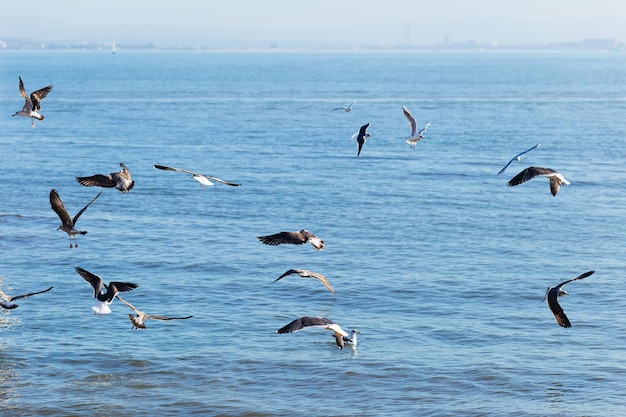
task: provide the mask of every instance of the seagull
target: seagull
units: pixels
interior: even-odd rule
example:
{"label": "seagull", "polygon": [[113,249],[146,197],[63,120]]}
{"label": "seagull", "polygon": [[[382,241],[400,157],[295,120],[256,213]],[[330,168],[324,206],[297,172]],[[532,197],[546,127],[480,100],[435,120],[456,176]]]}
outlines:
{"label": "seagull", "polygon": [[123,303],[136,313],[136,315],[128,314],[129,319],[132,325],[132,329],[146,329],[145,320],[149,319],[166,321],[169,320],[182,320],[191,318],[194,316],[178,317],[167,317],[156,315],[149,315],[139,310],[131,304],[123,299],[118,295],[115,296]]}
{"label": "seagull", "polygon": [[324,248],[324,241],[305,229],[299,231],[289,232],[285,231],[270,235],[264,236],[256,236],[260,241],[266,245],[275,246],[282,244],[292,244],[301,245],[308,242],[312,244],[319,252]]}
{"label": "seagull", "polygon": [[214,185],[211,181],[215,181],[229,186],[240,186],[241,184],[234,183],[226,181],[216,177],[202,174],[194,172],[189,170],[171,167],[160,165],[155,164],[153,167],[158,169],[165,170],[182,172],[186,173],[191,174],[191,178],[199,182],[201,187],[204,188]]}
{"label": "seagull", "polygon": [[570,182],[564,178],[561,174],[550,168],[535,167],[531,166],[520,172],[507,183],[508,186],[515,186],[527,181],[537,176],[543,176],[549,178],[550,182],[550,189],[553,196],[556,196],[560,188],[561,184],[570,185]]}
{"label": "seagull", "polygon": [[324,275],[310,271],[306,270],[298,269],[290,269],[284,273],[273,282],[275,282],[287,276],[292,274],[296,274],[304,278],[314,278],[318,280],[334,295],[335,293],[332,287]]}
{"label": "seagull", "polygon": [[366,131],[367,129],[370,125],[370,123],[366,123],[368,124],[362,126],[359,131],[359,132],[352,135],[352,140],[356,140],[358,144],[358,150],[357,157],[359,156],[364,143],[367,138],[371,137],[371,134],[367,133]]}
{"label": "seagull", "polygon": [[5,309],[13,309],[18,307],[18,304],[13,303],[13,301],[23,298],[29,297],[33,295],[44,293],[49,291],[54,287],[49,287],[48,289],[41,291],[29,293],[24,294],[16,296],[9,296],[0,289],[0,298],[5,299],[0,301],[0,305]]}
{"label": "seagull", "polygon": [[14,114],[12,116],[22,116],[31,118],[31,124],[32,128],[35,128],[34,119],[44,120],[44,116],[38,113],[37,111],[41,110],[41,100],[46,97],[48,93],[52,90],[53,86],[52,84],[31,93],[29,97],[26,93],[22,79],[18,75],[19,81],[19,85],[20,95],[25,98],[25,103],[22,109]]}
{"label": "seagull", "polygon": [[96,195],[93,199],[76,214],[73,219],[71,218],[58,194],[56,190],[52,189],[49,196],[52,209],[56,212],[62,223],[57,229],[63,230],[68,234],[70,241],[70,248],[72,248],[72,236],[74,236],[75,247],[77,247],[76,234],[86,234],[88,231],[79,231],[74,227],[78,219],[81,215],[102,193],[102,191]]}
{"label": "seagull", "polygon": [[122,163],[120,163],[121,171],[112,173],[108,175],[97,174],[89,177],[76,177],[76,181],[80,183],[81,185],[89,187],[95,186],[109,188],[115,188],[123,194],[130,191],[134,186],[135,182],[131,179],[131,175],[126,166]]}
{"label": "seagull", "polygon": [[345,107],[339,107],[332,110],[330,111],[343,110],[346,112],[350,112],[352,111],[352,107],[357,101],[358,100],[354,100],[349,106]]}
{"label": "seagull", "polygon": [[596,272],[592,270],[584,273],[572,279],[565,281],[554,287],[548,287],[545,294],[544,299],[547,303],[555,318],[558,325],[565,328],[571,327],[571,324],[558,302],[558,297],[566,295],[570,295],[567,292],[561,289],[567,283],[585,278]]}
{"label": "seagull", "polygon": [[412,149],[414,149],[417,142],[424,138],[423,134],[424,134],[431,124],[429,122],[425,127],[418,131],[418,126],[416,120],[406,107],[402,106],[403,111],[406,118],[409,124],[410,128],[410,137],[405,140],[406,143],[409,144]]}
{"label": "seagull", "polygon": [[350,336],[336,323],[327,318],[304,316],[294,320],[285,326],[275,332],[280,334],[300,331],[307,327],[321,327],[325,329],[333,331],[337,346],[342,350],[346,342],[352,344],[353,347],[356,347],[357,341],[356,334],[361,333],[357,330],[352,329]]}
{"label": "seagull", "polygon": [[499,171],[497,175],[499,175],[505,171],[513,161],[520,161],[521,159],[521,155],[522,155],[535,149],[539,147],[540,145],[541,144],[536,144],[536,145],[518,154],[514,157]]}
{"label": "seagull", "polygon": [[[76,272],[92,286],[94,291],[94,296],[97,300],[96,305],[92,307],[93,313],[102,315],[111,313],[109,306],[118,293],[132,290],[138,287],[138,284],[123,282],[111,281],[108,285],[103,283],[101,277],[86,270],[76,265],[75,268]],[[102,292],[103,287],[107,292]]]}

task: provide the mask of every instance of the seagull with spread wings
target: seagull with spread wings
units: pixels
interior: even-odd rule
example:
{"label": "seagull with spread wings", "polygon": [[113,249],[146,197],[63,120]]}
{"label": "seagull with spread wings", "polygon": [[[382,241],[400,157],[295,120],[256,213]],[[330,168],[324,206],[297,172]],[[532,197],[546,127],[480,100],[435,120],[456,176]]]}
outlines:
{"label": "seagull with spread wings", "polygon": [[122,298],[117,293],[116,297],[124,304],[134,311],[136,315],[128,314],[129,319],[132,325],[133,329],[146,329],[145,320],[149,319],[156,320],[164,321],[175,320],[183,320],[188,319],[194,316],[178,317],[168,317],[157,315],[150,315],[143,312],[139,310],[134,306]]}
{"label": "seagull with spread wings", "polygon": [[76,177],[76,181],[80,183],[81,185],[89,187],[95,186],[107,188],[115,188],[123,194],[130,191],[134,187],[135,183],[132,179],[129,171],[123,163],[120,163],[121,171],[110,173],[109,175],[97,174],[86,177]]}
{"label": "seagull with spread wings", "polygon": [[592,275],[595,271],[592,270],[584,273],[572,279],[570,279],[559,284],[555,287],[548,287],[544,299],[547,303],[555,318],[558,325],[565,328],[571,327],[571,323],[558,302],[558,297],[562,296],[569,295],[566,291],[562,290],[563,286],[570,282],[582,279]]}
{"label": "seagull with spread wings", "polygon": [[285,231],[270,235],[264,236],[256,236],[260,241],[266,245],[275,246],[282,244],[290,244],[301,245],[308,242],[319,251],[323,249],[324,245],[324,241],[307,230],[305,229],[301,229],[303,230],[291,232]]}
{"label": "seagull with spread wings", "polygon": [[125,282],[111,281],[108,285],[104,283],[101,277],[86,270],[76,265],[75,268],[76,272],[93,287],[93,296],[96,300],[96,305],[92,307],[93,313],[102,315],[111,313],[111,310],[109,306],[119,292],[123,292],[130,291],[138,287],[138,284]]}
{"label": "seagull with spread wings", "polygon": [[49,196],[51,206],[60,219],[62,223],[57,229],[64,231],[68,234],[70,241],[70,248],[72,248],[72,236],[74,236],[74,243],[77,248],[76,234],[85,234],[88,232],[77,230],[75,227],[77,221],[82,214],[102,193],[101,191],[85,206],[72,218],[71,218],[58,194],[57,190],[52,189]]}
{"label": "seagull with spread wings", "polygon": [[540,145],[541,144],[536,144],[536,145],[518,154],[511,159],[497,174],[498,175],[502,174],[509,166],[509,165],[515,161],[519,161],[521,160],[521,156],[539,147]]}
{"label": "seagull with spread wings", "polygon": [[415,149],[416,143],[424,138],[424,134],[430,126],[429,122],[425,127],[418,131],[418,126],[415,119],[408,109],[404,106],[402,106],[403,111],[408,123],[410,127],[410,137],[405,140],[406,143],[409,144],[412,149]]}
{"label": "seagull with spread wings", "polygon": [[44,116],[38,112],[41,108],[41,100],[46,97],[48,93],[53,89],[53,85],[49,85],[33,92],[29,96],[26,92],[21,77],[19,77],[19,87],[20,95],[25,99],[25,103],[22,109],[14,114],[12,116],[22,116],[31,118],[31,125],[34,129],[35,127],[34,119],[44,120]]}
{"label": "seagull with spread wings", "polygon": [[13,301],[20,299],[29,297],[35,295],[44,293],[49,291],[54,287],[49,287],[48,289],[41,291],[23,294],[15,296],[11,296],[7,295],[4,291],[0,290],[0,298],[4,299],[0,301],[0,306],[6,309],[13,309],[18,307],[18,304],[15,304]]}
{"label": "seagull with spread wings", "polygon": [[532,166],[525,169],[519,173],[508,182],[507,185],[512,187],[521,184],[538,176],[544,176],[550,180],[550,190],[552,195],[556,196],[562,184],[570,185],[570,182],[563,177],[560,173],[550,168],[536,167]]}
{"label": "seagull with spread wings", "polygon": [[345,107],[339,107],[332,110],[330,111],[342,110],[345,112],[350,112],[352,111],[352,107],[357,101],[358,100],[354,100],[349,106]]}
{"label": "seagull with spread wings", "polygon": [[313,278],[319,280],[334,296],[335,292],[325,276],[322,274],[306,270],[298,269],[290,269],[284,273],[272,282],[280,280],[285,277],[290,275],[295,274],[303,278]]}
{"label": "seagull with spread wings", "polygon": [[338,324],[327,318],[303,316],[294,320],[275,332],[280,334],[289,333],[300,331],[308,327],[319,327],[333,331],[336,343],[339,348],[342,350],[346,342],[350,344],[355,348],[357,344],[357,335],[359,331],[355,329],[352,330],[350,335],[339,326]]}
{"label": "seagull with spread wings", "polygon": [[183,169],[156,164],[152,167],[162,170],[174,171],[186,173],[191,175],[191,178],[199,182],[202,189],[208,186],[212,186],[214,185],[212,181],[218,182],[230,186],[240,186],[241,184],[229,182],[216,177],[198,173],[185,169]]}
{"label": "seagull with spread wings", "polygon": [[367,133],[367,129],[370,125],[370,123],[366,123],[368,124],[362,126],[359,130],[359,131],[353,134],[351,139],[356,141],[358,145],[358,148],[357,157],[359,157],[360,153],[365,142],[367,138],[371,137],[371,134]]}

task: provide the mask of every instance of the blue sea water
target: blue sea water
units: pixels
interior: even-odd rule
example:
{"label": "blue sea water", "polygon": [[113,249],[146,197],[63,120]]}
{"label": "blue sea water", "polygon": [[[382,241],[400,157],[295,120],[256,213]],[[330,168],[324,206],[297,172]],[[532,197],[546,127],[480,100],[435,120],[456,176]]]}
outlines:
{"label": "blue sea water", "polygon": [[[0,313],[0,406],[5,414],[31,415],[408,416],[605,416],[626,414],[626,288],[624,281],[626,254],[626,54],[611,53],[199,52],[0,52],[0,273],[2,289],[11,295],[54,287],[49,293],[18,301],[20,308]],[[82,215],[77,226],[88,231],[72,250],[47,199],[55,187],[72,216],[100,190],[79,186],[74,177],[117,171],[120,161],[128,166],[137,184],[128,195],[108,188]],[[91,287],[74,272],[74,264],[111,280],[137,282],[140,287],[123,297],[147,313],[194,318],[185,321],[147,322],[147,330],[131,330],[126,307],[115,300],[110,316],[93,316]],[[274,331],[301,315],[328,317],[345,328],[361,330],[358,347],[339,350],[329,332],[318,328],[280,336]],[[24,104],[18,93],[18,74],[29,92],[51,83],[55,86],[42,105],[45,119],[32,130],[29,119],[10,117]],[[591,269],[595,275],[564,287],[571,295],[560,300],[574,327],[561,329],[542,300],[545,289]],[[311,245],[265,247],[255,237],[304,227],[324,239],[326,248],[318,253]],[[512,188],[505,183],[529,165],[552,167],[572,182],[553,197],[543,177]],[[153,169],[153,163],[182,167],[243,184],[239,187],[216,186],[203,189],[184,174]],[[289,277],[273,284],[274,279],[292,267],[324,273],[337,292],[334,297],[317,281]],[[425,139],[410,150],[402,104],[412,111],[420,126],[431,123]],[[371,135],[358,159],[352,133],[369,121]],[[510,157],[538,143],[542,145],[496,176]],[[352,113],[330,111],[356,100]]]}

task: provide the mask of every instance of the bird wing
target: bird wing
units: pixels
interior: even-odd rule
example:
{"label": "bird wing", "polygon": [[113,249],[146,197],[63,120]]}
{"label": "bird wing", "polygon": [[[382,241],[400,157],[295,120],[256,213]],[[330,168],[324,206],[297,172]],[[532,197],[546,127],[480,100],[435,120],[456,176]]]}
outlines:
{"label": "bird wing", "polygon": [[29,297],[33,295],[44,293],[49,291],[53,288],[52,286],[47,289],[42,291],[41,291],[29,293],[24,294],[12,297],[12,299],[11,301],[23,298]]}
{"label": "bird wing", "polygon": [[370,126],[370,123],[367,123],[360,128],[359,132],[358,137],[365,137],[367,128]]}
{"label": "bird wing", "polygon": [[308,272],[310,277],[316,279],[322,283],[333,295],[335,294],[334,290],[324,275],[317,273],[309,271]]}
{"label": "bird wing", "polygon": [[415,137],[418,133],[417,132],[417,124],[415,119],[408,109],[404,106],[402,106],[403,111],[406,119],[409,124],[410,128],[410,135]]}
{"label": "bird wing", "polygon": [[292,274],[296,274],[299,273],[300,270],[294,269],[290,269],[284,273],[272,282],[275,282],[287,276]]}
{"label": "bird wing", "polygon": [[220,183],[230,186],[238,186],[242,185],[240,184],[229,182],[213,176],[204,175],[204,177],[208,178],[209,180],[213,180]]}
{"label": "bird wing", "polygon": [[72,225],[72,220],[57,192],[55,189],[52,189],[49,196],[51,206],[60,219],[62,223],[68,225]]}
{"label": "bird wing", "polygon": [[307,242],[307,239],[298,232],[288,232],[285,231],[274,234],[265,236],[258,236],[257,238],[263,243],[269,245],[274,246],[282,244],[294,244],[301,245]]}
{"label": "bird wing", "polygon": [[25,99],[30,100],[30,99],[26,93],[23,82],[20,76],[18,76],[19,82],[19,86],[20,96],[24,97]]}
{"label": "bird wing", "polygon": [[574,278],[568,280],[561,283],[557,286],[554,288],[560,288],[570,282],[577,280],[583,279],[591,275],[596,271],[592,270],[590,271],[588,271]]}
{"label": "bird wing", "polygon": [[428,122],[425,126],[425,127],[420,130],[419,129],[418,135],[423,135],[428,129],[431,124],[429,123]]}
{"label": "bird wing", "polygon": [[153,167],[158,169],[165,170],[181,172],[187,173],[193,175],[203,175],[186,169],[183,169],[172,167],[155,164],[154,163]]}
{"label": "bird wing", "polygon": [[93,199],[76,214],[71,222],[75,225],[78,219],[87,208],[102,194],[102,191],[100,191]]}
{"label": "bird wing", "polygon": [[48,93],[52,90],[53,86],[49,85],[47,86],[31,93],[30,98],[33,104],[33,108],[36,110],[40,110],[41,108],[40,104],[42,99],[46,97]]}
{"label": "bird wing", "polygon": [[94,293],[94,297],[95,299],[102,289],[102,279],[101,277],[86,270],[80,267],[75,265],[76,272],[92,286]]}
{"label": "bird wing", "polygon": [[536,144],[536,145],[516,155],[499,171],[497,175],[499,175],[505,171],[511,163],[522,155],[535,149],[540,146],[540,144]]}
{"label": "bird wing", "polygon": [[538,167],[531,166],[523,170],[510,180],[507,184],[509,186],[515,186],[534,178],[535,177],[540,175],[544,176],[552,174],[557,172],[550,168],[546,168]]}
{"label": "bird wing", "polygon": [[82,185],[91,187],[94,186],[109,188],[115,187],[116,183],[113,179],[111,175],[96,174],[96,175],[85,177],[76,177],[76,181]]}
{"label": "bird wing", "polygon": [[300,331],[307,327],[322,327],[327,328],[327,326],[334,324],[330,319],[319,317],[312,317],[304,316],[294,320],[280,329],[275,332],[280,334]]}
{"label": "bird wing", "polygon": [[9,302],[12,301],[12,297],[8,296],[4,291],[0,290],[0,298],[2,298]]}
{"label": "bird wing", "polygon": [[116,295],[116,296],[121,302],[127,306],[137,314],[139,315],[143,313],[131,304],[122,298],[117,294]]}
{"label": "bird wing", "polygon": [[558,324],[562,327],[568,328],[571,327],[571,323],[565,314],[557,299],[558,297],[558,287],[552,289],[548,292],[547,299],[548,304],[549,308],[552,312]]}
{"label": "bird wing", "polygon": [[168,317],[157,315],[146,315],[146,318],[156,320],[166,321],[171,320],[183,320],[188,319],[193,317],[192,315],[184,317]]}

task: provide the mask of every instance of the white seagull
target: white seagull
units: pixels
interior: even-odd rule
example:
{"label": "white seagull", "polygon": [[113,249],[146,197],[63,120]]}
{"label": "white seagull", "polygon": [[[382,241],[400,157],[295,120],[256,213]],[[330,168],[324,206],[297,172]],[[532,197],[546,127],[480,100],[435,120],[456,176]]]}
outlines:
{"label": "white seagull", "polygon": [[498,175],[502,174],[509,166],[509,165],[515,161],[520,161],[521,159],[521,155],[523,155],[528,152],[532,151],[540,146],[540,144],[536,144],[536,145],[518,154],[509,161],[497,174]]}
{"label": "white seagull", "polygon": [[[94,298],[96,298],[96,305],[92,307],[93,313],[102,315],[111,313],[109,306],[118,293],[132,290],[138,287],[138,284],[132,283],[112,281],[107,285],[103,283],[102,278],[76,265],[75,268],[76,272],[92,286],[94,294]],[[106,292],[101,291],[105,288]]]}
{"label": "white seagull", "polygon": [[284,273],[272,282],[275,282],[287,276],[294,274],[304,278],[313,278],[319,281],[334,295],[335,293],[332,287],[324,275],[310,271],[306,270],[298,269],[290,269]]}
{"label": "white seagull", "polygon": [[156,320],[166,321],[173,320],[182,320],[191,318],[194,316],[178,317],[168,317],[157,315],[149,315],[139,310],[131,304],[123,299],[119,295],[115,295],[121,302],[127,306],[136,313],[136,315],[128,314],[129,319],[132,325],[133,329],[146,329],[145,320],[149,319]]}
{"label": "white seagull", "polygon": [[25,103],[22,109],[14,114],[12,116],[22,116],[31,118],[31,125],[34,129],[35,127],[34,119],[44,120],[44,116],[38,113],[41,108],[41,100],[46,97],[48,93],[53,89],[53,85],[49,85],[30,94],[30,96],[26,93],[22,79],[19,77],[19,87],[20,95],[25,99]]}
{"label": "white seagull", "polygon": [[515,186],[539,176],[547,177],[550,181],[550,189],[553,196],[556,196],[562,184],[570,185],[570,182],[564,178],[561,174],[550,168],[535,167],[531,166],[520,172],[507,183],[508,186]]}
{"label": "white seagull", "polygon": [[280,334],[289,333],[300,331],[307,327],[321,327],[325,329],[333,331],[337,346],[342,350],[346,342],[356,348],[357,340],[356,334],[361,333],[357,330],[353,329],[350,335],[345,331],[336,323],[327,318],[304,316],[294,320],[285,326],[275,332]]}
{"label": "white seagull", "polygon": [[86,177],[76,177],[76,181],[80,183],[81,185],[90,187],[95,186],[109,188],[115,188],[123,194],[130,191],[134,186],[135,182],[132,180],[130,172],[124,164],[120,163],[121,170],[117,172],[111,173],[109,175],[97,174]]}
{"label": "white seagull", "polygon": [[406,107],[402,106],[403,111],[406,118],[409,124],[410,128],[410,137],[405,140],[406,143],[409,144],[412,149],[414,149],[417,142],[424,138],[423,134],[426,132],[430,125],[430,122],[425,127],[418,131],[418,126],[416,120]]}
{"label": "white seagull", "polygon": [[566,295],[570,295],[561,288],[566,284],[573,281],[582,279],[592,275],[595,271],[592,270],[584,273],[572,279],[565,281],[554,287],[548,287],[543,301],[547,301],[548,306],[554,315],[555,318],[558,325],[565,328],[571,327],[571,324],[564,311],[558,302],[558,297]]}
{"label": "white seagull", "polygon": [[345,107],[339,107],[332,110],[330,111],[342,110],[346,112],[350,112],[352,111],[352,107],[357,101],[358,100],[354,100],[349,106]]}
{"label": "white seagull", "polygon": [[153,167],[162,170],[182,172],[186,173],[191,175],[191,178],[199,182],[202,189],[208,186],[213,186],[214,184],[210,181],[214,181],[230,186],[240,186],[241,184],[234,183],[226,181],[216,177],[198,173],[189,170],[177,168],[155,164]]}
{"label": "white seagull", "polygon": [[370,125],[370,123],[366,123],[368,124],[362,126],[359,130],[359,131],[353,134],[351,140],[356,140],[358,145],[358,148],[357,157],[359,157],[361,151],[364,143],[367,138],[371,137],[371,134],[367,133],[366,131],[367,129]]}
{"label": "white seagull", "polygon": [[58,194],[57,190],[52,189],[49,196],[51,206],[60,219],[62,223],[57,229],[64,231],[68,234],[70,241],[70,248],[72,248],[72,236],[74,236],[74,243],[77,248],[76,234],[80,234],[84,235],[88,232],[75,229],[76,222],[84,211],[102,194],[102,190],[98,194],[72,218],[71,218]]}
{"label": "white seagull", "polygon": [[49,287],[48,289],[41,291],[23,294],[22,295],[12,296],[7,295],[4,291],[0,290],[0,298],[4,299],[0,301],[0,306],[6,309],[13,309],[19,306],[12,301],[24,298],[29,297],[33,295],[44,293],[49,291],[54,287]]}
{"label": "white seagull", "polygon": [[262,236],[256,236],[260,241],[266,245],[275,246],[282,244],[290,244],[301,245],[308,242],[320,252],[324,246],[324,241],[305,229],[299,231],[289,232],[285,231],[270,235]]}

